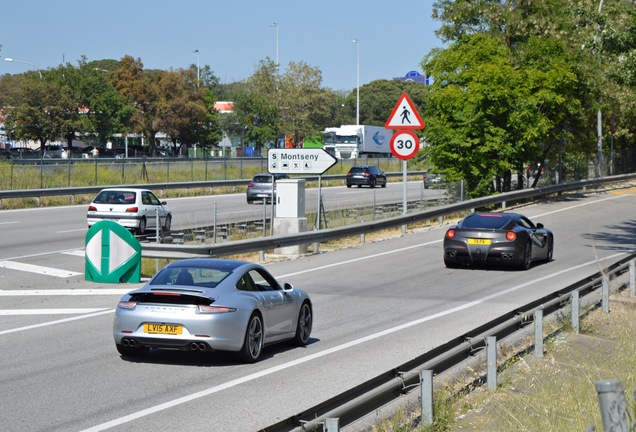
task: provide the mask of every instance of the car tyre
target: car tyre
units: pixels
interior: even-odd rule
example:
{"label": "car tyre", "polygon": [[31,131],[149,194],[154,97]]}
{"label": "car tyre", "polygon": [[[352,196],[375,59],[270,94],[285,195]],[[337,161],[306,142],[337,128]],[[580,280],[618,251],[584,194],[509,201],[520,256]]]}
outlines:
{"label": "car tyre", "polygon": [[255,313],[249,319],[245,335],[243,347],[240,352],[240,355],[243,360],[248,363],[253,363],[257,361],[263,349],[264,335],[263,324],[260,315]]}
{"label": "car tyre", "polygon": [[146,228],[146,219],[144,218],[142,218],[139,223],[139,225],[137,229],[137,233],[140,235],[141,235],[145,234]]}
{"label": "car tyre", "polygon": [[351,184],[347,184],[347,188],[351,188],[352,185]]}
{"label": "car tyre", "polygon": [[169,232],[171,228],[171,216],[170,214],[166,216],[166,217],[163,229],[165,232]]}
{"label": "car tyre", "polygon": [[301,307],[299,313],[295,337],[294,338],[294,343],[298,346],[306,346],[309,341],[312,328],[313,321],[312,310],[309,302],[304,302]]}
{"label": "car tyre", "polygon": [[377,187],[376,186],[376,181],[375,179],[371,179],[370,183],[370,187],[373,188]]}
{"label": "car tyre", "polygon": [[384,188],[386,188],[387,184],[387,182],[385,178],[384,180],[381,187]]}
{"label": "car tyre", "polygon": [[549,262],[553,260],[554,244],[554,240],[552,236],[550,236],[548,240],[547,253],[545,262]]}
{"label": "car tyre", "polygon": [[530,269],[532,261],[532,245],[530,241],[529,240],[526,244],[520,265],[520,269],[525,270],[526,270]]}
{"label": "car tyre", "polygon": [[149,347],[136,347],[124,346],[120,344],[116,344],[116,348],[119,353],[123,356],[128,357],[145,357],[149,351]]}

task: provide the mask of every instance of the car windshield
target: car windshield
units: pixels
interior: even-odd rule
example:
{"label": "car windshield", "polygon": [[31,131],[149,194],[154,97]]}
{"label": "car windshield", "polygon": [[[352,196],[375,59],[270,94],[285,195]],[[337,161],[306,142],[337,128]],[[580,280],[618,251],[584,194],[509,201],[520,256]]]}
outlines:
{"label": "car windshield", "polygon": [[215,287],[222,281],[232,273],[232,269],[225,269],[201,267],[169,267],[161,270],[150,282],[150,286],[163,285],[176,285],[211,288]]}
{"label": "car windshield", "polygon": [[130,204],[136,202],[136,192],[132,191],[126,191],[111,190],[100,192],[93,202],[99,204]]}
{"label": "car windshield", "polygon": [[501,229],[509,222],[510,218],[509,216],[501,214],[475,214],[469,216],[465,218],[462,224],[462,228],[473,228],[496,229]]}

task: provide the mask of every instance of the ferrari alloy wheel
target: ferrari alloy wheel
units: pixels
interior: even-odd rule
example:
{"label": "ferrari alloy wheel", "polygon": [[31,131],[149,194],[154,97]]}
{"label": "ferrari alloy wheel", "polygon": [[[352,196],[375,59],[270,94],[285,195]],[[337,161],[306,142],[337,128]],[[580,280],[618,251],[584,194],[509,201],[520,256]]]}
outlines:
{"label": "ferrari alloy wheel", "polygon": [[526,244],[523,255],[522,260],[520,264],[520,268],[523,270],[527,270],[531,267],[532,259],[532,245],[530,241],[529,240]]}

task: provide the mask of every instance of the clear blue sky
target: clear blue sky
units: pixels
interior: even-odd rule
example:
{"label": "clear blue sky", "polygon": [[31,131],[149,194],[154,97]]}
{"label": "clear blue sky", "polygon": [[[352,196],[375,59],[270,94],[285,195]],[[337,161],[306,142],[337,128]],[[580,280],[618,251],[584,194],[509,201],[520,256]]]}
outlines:
{"label": "clear blue sky", "polygon": [[5,0],[1,9],[0,37],[1,51],[0,73],[20,73],[33,68],[30,64],[5,62],[3,58],[11,58],[35,64],[42,69],[58,66],[63,60],[75,64],[83,54],[88,60],[121,59],[125,54],[141,59],[145,67],[151,69],[185,68],[197,62],[197,48],[201,67],[208,64],[223,84],[245,79],[253,73],[259,61],[268,57],[276,61],[276,28],[271,25],[278,22],[279,61],[283,72],[289,62],[304,62],[322,70],[324,87],[348,91],[356,88],[357,46],[352,40],[359,39],[361,85],[377,79],[389,79],[404,75],[411,70],[421,71],[420,62],[432,48],[443,46],[433,32],[440,24],[431,20],[432,0],[413,0],[409,2],[398,2],[374,0],[323,0],[317,1],[289,0],[184,0],[180,1],[156,0]]}

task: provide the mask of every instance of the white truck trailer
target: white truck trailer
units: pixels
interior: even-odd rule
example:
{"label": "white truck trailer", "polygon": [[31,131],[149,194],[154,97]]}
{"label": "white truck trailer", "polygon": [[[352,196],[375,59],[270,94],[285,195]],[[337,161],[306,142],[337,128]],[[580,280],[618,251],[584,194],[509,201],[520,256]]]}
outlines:
{"label": "white truck trailer", "polygon": [[328,128],[323,131],[324,139],[324,143],[323,148],[335,157],[339,159],[353,159],[367,156],[374,157],[390,157],[392,153],[390,147],[390,142],[393,132],[383,127],[360,125],[343,125],[339,127]]}

